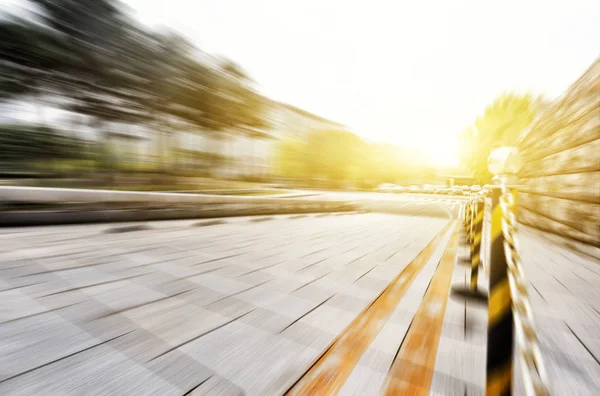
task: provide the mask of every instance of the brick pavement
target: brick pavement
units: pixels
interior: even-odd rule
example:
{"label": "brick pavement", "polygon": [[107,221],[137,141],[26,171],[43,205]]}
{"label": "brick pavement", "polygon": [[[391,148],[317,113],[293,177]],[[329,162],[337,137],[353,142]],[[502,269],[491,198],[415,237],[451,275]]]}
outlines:
{"label": "brick pavement", "polygon": [[306,370],[308,365],[335,337],[433,237],[448,221],[444,219],[374,214],[297,218],[279,217],[263,222],[236,221],[204,227],[194,227],[195,221],[152,222],[150,229],[124,233],[106,232],[108,225],[71,226],[4,230],[0,236],[2,246],[0,276],[1,301],[0,306],[0,394],[88,394],[93,393],[179,395],[189,392],[268,394],[280,394]]}
{"label": "brick pavement", "polygon": [[[227,220],[224,224],[188,220],[147,223],[148,229],[118,233],[112,225],[84,225],[0,230],[0,394],[15,395],[115,394],[164,395],[271,395],[282,394],[304,374],[310,366],[360,312],[368,306],[448,222],[446,218],[372,213],[318,216],[276,216],[256,223],[243,218]],[[600,394],[600,332],[600,268],[597,264],[524,231],[521,236],[525,269],[532,286],[531,297],[555,394]],[[431,386],[431,394],[483,394],[487,312],[484,308],[449,298],[446,308]],[[397,351],[437,267],[449,237],[448,233],[354,368],[339,394],[378,395]],[[451,282],[465,283],[469,267],[455,264]],[[463,261],[466,250],[462,247],[458,261]],[[522,389],[516,376],[517,395]]]}

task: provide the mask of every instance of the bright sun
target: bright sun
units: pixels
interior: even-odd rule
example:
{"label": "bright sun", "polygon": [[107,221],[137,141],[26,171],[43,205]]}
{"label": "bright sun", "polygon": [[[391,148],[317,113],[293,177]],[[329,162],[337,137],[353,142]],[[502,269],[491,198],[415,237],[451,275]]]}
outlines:
{"label": "bright sun", "polygon": [[458,159],[457,138],[451,134],[445,133],[436,134],[432,133],[430,134],[395,136],[390,136],[388,142],[394,144],[399,147],[407,147],[412,148],[424,154],[427,158],[428,163],[432,166],[437,167],[457,167],[459,162]]}
{"label": "bright sun", "polygon": [[458,159],[456,147],[456,144],[450,144],[441,147],[437,145],[428,145],[422,148],[425,153],[427,154],[432,165],[438,167],[453,167],[458,165]]}

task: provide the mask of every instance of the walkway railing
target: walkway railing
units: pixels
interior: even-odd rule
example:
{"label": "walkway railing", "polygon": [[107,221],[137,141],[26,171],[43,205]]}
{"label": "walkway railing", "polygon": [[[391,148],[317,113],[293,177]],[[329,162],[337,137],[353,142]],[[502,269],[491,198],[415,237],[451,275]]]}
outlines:
{"label": "walkway railing", "polygon": [[[493,152],[488,161],[490,171],[495,174],[496,185],[473,196],[465,205],[463,222],[470,248],[471,267],[469,287],[465,290],[458,287],[453,288],[453,293],[468,298],[488,301],[488,329],[486,371],[486,395],[508,395],[512,394],[513,370],[513,351],[515,350],[520,361],[520,371],[527,395],[550,395],[548,380],[540,349],[529,298],[527,285],[519,253],[520,252],[517,234],[517,187],[511,184],[519,166],[518,154],[515,148],[504,147]],[[478,289],[479,267],[482,262],[489,277],[489,289],[486,293]]]}

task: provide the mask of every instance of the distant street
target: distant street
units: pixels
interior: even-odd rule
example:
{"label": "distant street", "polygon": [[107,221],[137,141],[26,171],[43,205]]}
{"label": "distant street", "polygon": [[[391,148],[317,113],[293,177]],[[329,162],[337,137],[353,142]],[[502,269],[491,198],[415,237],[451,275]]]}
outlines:
{"label": "distant street", "polygon": [[322,191],[321,192],[312,191],[310,192],[320,194],[308,197],[305,199],[322,199],[325,197],[334,200],[346,200],[360,203],[361,206],[374,212],[384,212],[389,213],[439,217],[456,218],[461,204],[467,201],[468,197],[464,196],[412,193],[403,193],[399,194],[389,193],[363,192],[344,192]]}

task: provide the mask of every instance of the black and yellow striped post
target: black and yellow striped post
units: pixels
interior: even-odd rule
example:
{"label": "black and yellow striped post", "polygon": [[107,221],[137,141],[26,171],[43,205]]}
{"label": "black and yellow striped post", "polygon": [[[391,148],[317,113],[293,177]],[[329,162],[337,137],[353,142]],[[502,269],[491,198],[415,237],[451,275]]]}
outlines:
{"label": "black and yellow striped post", "polygon": [[479,302],[483,302],[487,301],[487,294],[480,291],[477,287],[479,270],[479,266],[481,261],[480,257],[484,211],[484,206],[482,201],[475,196],[467,202],[465,206],[465,228],[466,240],[469,246],[469,259],[471,266],[470,280],[467,282],[465,279],[465,285],[454,285],[451,290],[451,294],[456,297],[463,299],[473,300]]}
{"label": "black and yellow striped post", "polygon": [[469,227],[470,227],[469,223],[470,215],[470,201],[467,201],[466,205],[465,203],[464,220],[464,224],[465,232],[468,240],[469,231]]}
{"label": "black and yellow striped post", "polygon": [[512,304],[507,271],[508,269],[504,249],[504,240],[502,228],[502,210],[500,204],[500,197],[502,193],[501,186],[496,186],[491,191],[490,260],[489,279],[488,316],[488,332],[486,370],[486,396],[501,395],[510,395],[512,391],[513,332]]}
{"label": "black and yellow striped post", "polygon": [[471,209],[470,230],[469,243],[472,244],[474,236],[474,224],[475,218],[477,214],[476,211],[477,211],[476,200],[472,198],[471,203]]}
{"label": "black and yellow striped post", "polygon": [[473,204],[472,200],[469,200],[469,215],[467,229],[467,241],[470,245],[472,237],[472,232],[473,208]]}
{"label": "black and yellow striped post", "polygon": [[469,208],[469,216],[467,222],[467,227],[466,231],[467,235],[467,241],[470,245],[473,239],[473,223],[475,215],[475,208],[474,201],[471,199],[468,204]]}
{"label": "black and yellow striped post", "polygon": [[481,251],[482,237],[484,213],[484,201],[478,198],[474,203],[475,209],[473,213],[472,232],[472,238],[470,242],[470,256],[471,262],[470,285],[471,290],[475,291],[477,288],[479,268],[481,261]]}

